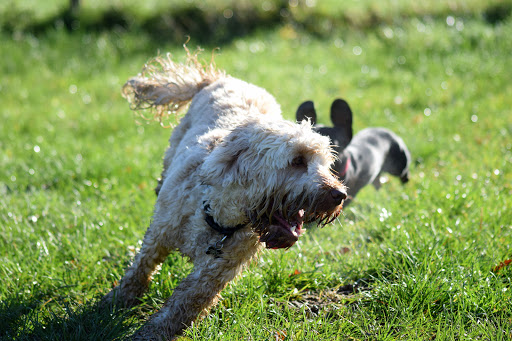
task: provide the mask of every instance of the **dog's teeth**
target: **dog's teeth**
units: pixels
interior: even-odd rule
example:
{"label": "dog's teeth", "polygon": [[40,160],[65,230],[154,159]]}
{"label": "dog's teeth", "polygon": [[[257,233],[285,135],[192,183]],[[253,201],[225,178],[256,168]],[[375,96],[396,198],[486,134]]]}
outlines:
{"label": "dog's teeth", "polygon": [[294,233],[295,233],[296,229],[296,226],[292,226],[290,229],[291,232]]}

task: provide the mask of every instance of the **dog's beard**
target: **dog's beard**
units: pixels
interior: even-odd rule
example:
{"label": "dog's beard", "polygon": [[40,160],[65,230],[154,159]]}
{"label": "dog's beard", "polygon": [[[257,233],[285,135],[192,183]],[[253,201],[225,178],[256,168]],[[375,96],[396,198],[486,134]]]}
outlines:
{"label": "dog's beard", "polygon": [[315,196],[311,198],[304,194],[299,196],[294,200],[287,200],[286,196],[276,197],[270,199],[262,200],[256,209],[250,211],[248,215],[255,232],[260,235],[260,242],[265,242],[267,248],[277,249],[280,248],[288,248],[295,244],[304,231],[304,224],[316,222],[320,227],[330,223],[341,213],[342,205],[336,207],[328,210],[321,208],[321,201]]}

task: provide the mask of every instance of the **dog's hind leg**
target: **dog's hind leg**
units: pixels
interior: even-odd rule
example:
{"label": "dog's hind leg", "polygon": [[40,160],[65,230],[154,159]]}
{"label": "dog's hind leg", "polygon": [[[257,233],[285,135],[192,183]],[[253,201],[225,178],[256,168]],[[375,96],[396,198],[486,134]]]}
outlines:
{"label": "dog's hind leg", "polygon": [[167,170],[171,164],[171,160],[175,157],[177,147],[180,143],[183,137],[190,127],[191,125],[190,121],[184,118],[174,129],[169,142],[170,146],[166,150],[163,161],[163,169],[160,178],[155,189],[155,194],[158,196],[164,181]]}

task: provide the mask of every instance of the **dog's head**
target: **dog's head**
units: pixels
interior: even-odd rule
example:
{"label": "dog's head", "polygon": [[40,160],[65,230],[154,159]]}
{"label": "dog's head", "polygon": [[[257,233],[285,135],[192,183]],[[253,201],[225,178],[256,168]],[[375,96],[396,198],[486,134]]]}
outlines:
{"label": "dog's head", "polygon": [[207,191],[206,199],[213,217],[220,225],[233,226],[243,223],[250,224],[255,232],[260,235],[260,241],[266,243],[267,248],[287,248],[295,243],[302,232],[304,223],[313,222],[323,225],[331,222],[341,213],[343,201],[346,197],[346,187],[332,174],[331,169],[334,159],[328,138],[313,131],[310,123],[306,121],[296,124],[282,120],[269,122],[261,120],[250,120],[234,129],[213,149],[201,167],[201,181],[211,189]]}
{"label": "dog's head", "polygon": [[[329,137],[335,151],[340,155],[350,142],[352,139],[353,132],[352,127],[352,112],[350,107],[346,101],[342,99],[335,99],[331,106],[330,117],[334,127],[325,127],[321,125],[317,125],[317,116],[313,101],[303,102],[298,108],[296,114],[296,120],[299,122],[309,119],[316,131],[325,136]],[[334,169],[339,170],[338,162],[334,165]]]}

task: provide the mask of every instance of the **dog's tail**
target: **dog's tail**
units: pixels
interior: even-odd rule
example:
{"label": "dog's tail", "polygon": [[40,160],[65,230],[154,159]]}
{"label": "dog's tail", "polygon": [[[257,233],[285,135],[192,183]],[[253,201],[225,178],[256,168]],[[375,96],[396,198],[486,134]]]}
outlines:
{"label": "dog's tail", "polygon": [[[216,69],[213,59],[210,63],[202,63],[198,58],[198,52],[192,53],[185,47],[187,58],[185,63],[177,63],[173,61],[170,53],[165,57],[157,57],[146,64],[140,74],[133,78],[129,79],[123,87],[122,94],[130,103],[132,109],[140,112],[143,118],[158,121],[162,124],[165,119],[180,112],[201,89],[221,78],[226,77],[225,72]],[[151,112],[150,117],[144,113]]]}

